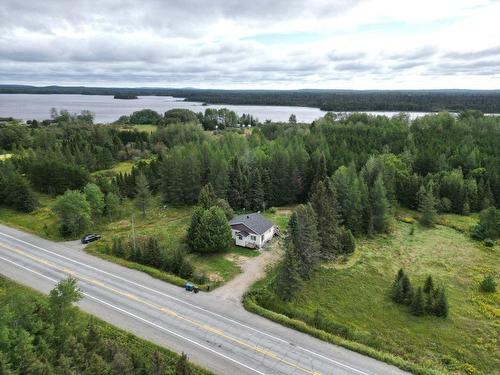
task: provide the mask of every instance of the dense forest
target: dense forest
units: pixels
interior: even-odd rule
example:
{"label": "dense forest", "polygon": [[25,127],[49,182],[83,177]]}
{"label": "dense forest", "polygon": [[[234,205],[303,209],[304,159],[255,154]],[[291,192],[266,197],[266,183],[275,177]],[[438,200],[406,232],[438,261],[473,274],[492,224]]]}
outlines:
{"label": "dense forest", "polygon": [[[92,179],[105,194],[112,192],[122,197],[135,197],[136,175],[144,173],[153,193],[159,193],[166,203],[177,205],[195,205],[201,186],[211,183],[218,197],[226,199],[234,209],[255,210],[307,201],[311,193],[311,187],[320,172],[330,176],[341,206],[343,219],[355,234],[372,231],[368,205],[377,194],[382,196],[389,210],[399,205],[414,209],[418,208],[419,200],[425,189],[431,190],[438,211],[465,214],[500,205],[500,142],[499,119],[471,111],[463,113],[457,118],[445,113],[423,117],[410,122],[404,115],[391,118],[359,114],[338,118],[330,114],[310,125],[280,124],[266,124],[253,128],[250,133],[234,128],[208,133],[195,121],[162,125],[153,133],[125,130],[115,126],[96,126],[86,114],[70,117],[60,116],[49,126],[9,124],[0,126],[0,149],[15,155],[7,162],[2,163],[2,169],[14,177],[2,179],[0,193],[9,196],[8,192],[19,190],[6,186],[12,184],[54,195],[59,195],[69,189],[81,189]],[[108,168],[122,160],[149,160],[137,163],[131,174],[119,174],[111,183],[104,179],[90,176],[90,172]],[[4,205],[11,201],[4,197]]]}
{"label": "dense forest", "polygon": [[149,374],[201,375],[209,373],[189,364],[184,354],[180,357],[169,351],[117,329],[78,310],[75,304],[82,296],[76,285],[76,280],[71,278],[61,281],[46,297],[26,288],[20,286],[0,276],[0,375],[27,374],[57,374],[114,375]]}
{"label": "dense forest", "polygon": [[72,87],[52,86],[42,87],[15,85],[0,85],[0,93],[57,94],[112,95],[131,97],[139,95],[151,95],[172,96],[182,98],[186,100],[214,104],[278,105],[315,107],[328,111],[416,111],[431,112],[444,110],[458,112],[468,109],[478,109],[485,113],[500,113],[500,91],[496,90],[489,91],[479,90],[389,90],[358,91],[354,90],[226,90],[179,88],[116,88],[94,87]]}

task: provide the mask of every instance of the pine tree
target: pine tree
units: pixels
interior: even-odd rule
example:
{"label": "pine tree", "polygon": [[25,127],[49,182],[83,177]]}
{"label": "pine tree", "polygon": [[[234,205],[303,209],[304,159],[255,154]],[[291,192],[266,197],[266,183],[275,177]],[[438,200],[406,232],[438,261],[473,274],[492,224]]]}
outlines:
{"label": "pine tree", "polygon": [[422,214],[420,221],[422,225],[430,227],[434,226],[436,219],[437,212],[435,206],[436,208],[436,201],[433,192],[432,187],[426,188],[422,185],[419,191],[420,202],[419,203],[419,210]]}
{"label": "pine tree", "polygon": [[424,313],[424,299],[422,289],[420,286],[417,290],[413,297],[413,299],[411,303],[411,313],[417,316],[422,316]]}
{"label": "pine tree", "polygon": [[295,291],[298,290],[302,282],[299,272],[299,266],[295,250],[291,241],[288,241],[283,261],[277,275],[275,286],[277,295],[284,301],[291,301]]}
{"label": "pine tree", "polygon": [[449,312],[449,308],[447,299],[445,291],[443,288],[440,288],[437,293],[437,297],[435,303],[434,313],[436,316],[445,318],[447,317]]}
{"label": "pine tree", "polygon": [[143,217],[145,217],[149,204],[151,198],[151,194],[149,189],[149,185],[145,175],[141,172],[136,179],[136,205],[141,211]]}
{"label": "pine tree", "polygon": [[327,180],[317,182],[311,196],[311,204],[317,216],[318,231],[321,248],[321,258],[325,260],[332,259],[343,251],[341,232],[339,226],[338,209],[338,205],[336,197]]}
{"label": "pine tree", "polygon": [[299,265],[299,273],[303,279],[309,279],[317,264],[320,258],[320,245],[317,227],[317,222],[315,213],[310,204],[305,205],[299,205],[293,213],[290,219],[288,229],[289,235],[296,253]]}
{"label": "pine tree", "polygon": [[213,206],[216,205],[217,201],[217,197],[215,193],[214,189],[211,183],[208,183],[202,187],[199,194],[198,201],[198,205],[204,209],[208,209]]}
{"label": "pine tree", "polygon": [[426,279],[423,289],[423,292],[427,294],[432,294],[434,290],[433,280],[431,275],[429,275]]}
{"label": "pine tree", "polygon": [[389,225],[389,203],[386,196],[386,192],[383,180],[380,174],[376,179],[373,187],[371,193],[371,203],[373,218],[373,227],[374,231],[379,233],[388,231]]}
{"label": "pine tree", "polygon": [[175,369],[175,375],[191,375],[192,373],[191,369],[188,362],[188,358],[186,354],[183,352],[177,361]]}

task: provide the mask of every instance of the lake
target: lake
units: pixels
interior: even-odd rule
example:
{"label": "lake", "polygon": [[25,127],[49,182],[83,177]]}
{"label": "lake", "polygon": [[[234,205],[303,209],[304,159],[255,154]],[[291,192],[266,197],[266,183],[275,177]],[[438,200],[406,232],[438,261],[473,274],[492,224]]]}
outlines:
{"label": "lake", "polygon": [[[12,117],[23,120],[37,119],[41,120],[50,118],[50,111],[53,107],[59,110],[65,109],[72,113],[78,113],[83,110],[89,110],[95,114],[95,122],[102,123],[107,123],[115,121],[122,115],[129,115],[133,112],[145,108],[149,108],[161,113],[174,108],[182,108],[189,109],[195,112],[203,112],[207,108],[228,108],[240,115],[244,113],[252,115],[262,121],[268,120],[275,121],[288,121],[290,114],[295,114],[298,122],[309,123],[327,113],[316,108],[305,107],[246,105],[209,105],[205,106],[201,103],[185,101],[181,98],[177,98],[165,96],[141,96],[137,99],[131,100],[114,99],[113,96],[66,94],[0,94],[0,117]],[[392,116],[398,112],[368,112],[366,113]],[[426,114],[427,113],[407,112],[412,119]]]}

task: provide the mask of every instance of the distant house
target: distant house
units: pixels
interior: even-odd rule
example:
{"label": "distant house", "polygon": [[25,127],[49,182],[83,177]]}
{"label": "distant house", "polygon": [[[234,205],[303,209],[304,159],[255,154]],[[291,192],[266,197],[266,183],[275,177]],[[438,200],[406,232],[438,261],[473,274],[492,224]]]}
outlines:
{"label": "distant house", "polygon": [[274,224],[265,218],[259,213],[251,213],[238,216],[232,219],[229,223],[231,228],[232,236],[235,241],[236,245],[251,248],[260,248],[267,242],[273,238],[276,229]]}

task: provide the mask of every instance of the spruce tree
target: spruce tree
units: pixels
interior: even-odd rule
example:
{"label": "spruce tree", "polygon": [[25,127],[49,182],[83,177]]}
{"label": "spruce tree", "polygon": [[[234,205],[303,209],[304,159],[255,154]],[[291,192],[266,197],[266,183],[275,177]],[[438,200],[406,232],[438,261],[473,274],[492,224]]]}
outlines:
{"label": "spruce tree", "polygon": [[315,213],[310,204],[305,205],[299,205],[293,213],[289,221],[288,232],[296,252],[299,265],[299,273],[303,279],[309,279],[317,264],[320,258],[320,245],[317,227],[317,222]]}
{"label": "spruce tree", "polygon": [[321,258],[325,260],[333,259],[333,258],[341,253],[343,249],[343,245],[341,236],[342,234],[339,226],[338,209],[338,204],[335,194],[327,180],[317,182],[311,196],[311,204],[317,216],[318,231],[321,248]]}
{"label": "spruce tree", "polygon": [[426,279],[424,284],[423,291],[424,293],[429,294],[433,293],[434,288],[432,276],[430,274]]}
{"label": "spruce tree", "polygon": [[341,227],[340,230],[340,239],[342,250],[341,250],[343,254],[350,254],[354,252],[356,245],[355,238],[350,229],[346,229],[345,227]]}
{"label": "spruce tree", "polygon": [[250,180],[248,196],[249,196],[248,200],[248,204],[250,209],[256,211],[263,210],[264,208],[265,196],[264,189],[261,177],[260,171],[257,169],[255,169],[249,178]]}
{"label": "spruce tree", "polygon": [[434,313],[436,316],[445,318],[448,316],[449,308],[446,294],[444,288],[440,288],[437,293],[437,297],[435,303]]}
{"label": "spruce tree", "polygon": [[373,219],[373,228],[375,232],[380,233],[387,231],[389,227],[389,212],[390,208],[387,198],[383,180],[380,174],[376,179],[373,187],[371,193],[371,204]]}
{"label": "spruce tree", "polygon": [[149,185],[145,175],[141,172],[136,179],[136,205],[141,211],[143,217],[145,217],[147,209],[148,209],[151,197],[151,194],[149,189]]}
{"label": "spruce tree", "polygon": [[424,186],[421,186],[419,193],[420,200],[419,205],[419,210],[422,214],[420,220],[422,225],[430,227],[434,226],[436,219],[437,212],[435,206],[436,208],[436,201],[433,192],[432,187],[425,188]]}
{"label": "spruce tree", "polygon": [[425,310],[426,314],[433,314],[435,306],[435,302],[434,293],[433,291],[429,293],[426,293],[425,298]]}
{"label": "spruce tree", "polygon": [[283,261],[277,274],[275,286],[277,295],[284,301],[290,301],[293,297],[294,292],[299,288],[302,282],[299,272],[299,266],[296,252],[291,241],[288,241]]}
{"label": "spruce tree", "polygon": [[238,157],[234,157],[231,163],[229,171],[229,177],[228,200],[229,203],[233,209],[244,208],[244,201],[245,183],[240,162]]}
{"label": "spruce tree", "polygon": [[410,280],[406,274],[401,278],[401,294],[403,299],[401,303],[408,305],[410,305],[413,299],[413,289]]}
{"label": "spruce tree", "polygon": [[422,316],[424,313],[424,309],[425,309],[424,305],[424,301],[423,292],[421,287],[418,287],[418,288],[416,292],[413,297],[413,299],[411,303],[411,313],[417,316]]}
{"label": "spruce tree", "polygon": [[314,176],[311,187],[311,191],[312,193],[316,189],[316,185],[321,181],[326,181],[328,178],[326,159],[324,153],[321,153],[318,164],[316,168]]}
{"label": "spruce tree", "polygon": [[198,201],[198,205],[204,209],[208,209],[213,206],[216,205],[217,201],[217,197],[215,193],[214,189],[211,183],[208,183],[202,187],[199,193]]}
{"label": "spruce tree", "polygon": [[402,289],[402,279],[405,274],[403,269],[401,267],[397,273],[395,279],[392,284],[391,289],[391,297],[394,302],[399,303],[403,303],[404,297]]}

